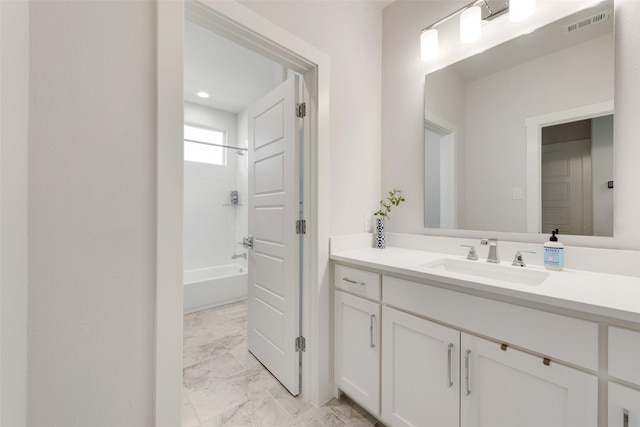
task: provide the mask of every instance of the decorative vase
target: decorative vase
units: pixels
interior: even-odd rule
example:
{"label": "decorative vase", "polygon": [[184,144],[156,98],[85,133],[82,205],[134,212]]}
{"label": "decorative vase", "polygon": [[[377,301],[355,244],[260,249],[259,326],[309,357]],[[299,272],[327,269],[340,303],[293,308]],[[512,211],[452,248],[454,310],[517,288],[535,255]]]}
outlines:
{"label": "decorative vase", "polygon": [[374,247],[380,249],[385,249],[385,240],[384,221],[384,217],[376,217],[375,220],[376,220],[375,224],[374,237],[375,238]]}

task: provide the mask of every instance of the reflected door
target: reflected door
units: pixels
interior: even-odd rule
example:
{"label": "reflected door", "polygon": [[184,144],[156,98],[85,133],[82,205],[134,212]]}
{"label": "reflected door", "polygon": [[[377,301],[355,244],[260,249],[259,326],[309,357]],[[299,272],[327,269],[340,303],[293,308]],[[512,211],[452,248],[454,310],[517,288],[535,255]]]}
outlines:
{"label": "reflected door", "polygon": [[542,233],[549,234],[554,229],[559,228],[560,234],[581,235],[593,235],[593,212],[591,166],[591,139],[586,139],[552,144],[546,144],[542,146],[542,165],[541,169],[542,185]]}

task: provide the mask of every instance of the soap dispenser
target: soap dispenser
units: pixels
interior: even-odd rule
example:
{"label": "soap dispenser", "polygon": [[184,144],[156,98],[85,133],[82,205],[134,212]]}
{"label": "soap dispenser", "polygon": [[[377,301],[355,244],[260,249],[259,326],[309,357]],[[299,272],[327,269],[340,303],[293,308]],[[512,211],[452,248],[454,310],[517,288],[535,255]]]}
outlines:
{"label": "soap dispenser", "polygon": [[559,229],[554,229],[550,238],[549,241],[544,244],[544,267],[548,269],[553,270],[561,271],[564,266],[564,245],[558,241],[558,239],[555,235],[559,233]]}

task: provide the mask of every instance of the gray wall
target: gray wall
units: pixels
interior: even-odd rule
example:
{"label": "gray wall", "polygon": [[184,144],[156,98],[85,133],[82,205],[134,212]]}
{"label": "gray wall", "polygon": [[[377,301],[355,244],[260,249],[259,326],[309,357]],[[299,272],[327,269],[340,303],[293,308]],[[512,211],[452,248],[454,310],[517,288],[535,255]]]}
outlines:
{"label": "gray wall", "polygon": [[27,239],[27,162],[29,54],[29,4],[25,2],[14,2],[0,1],[0,8],[0,77],[0,271],[0,426],[26,426],[27,384],[27,289],[28,282]]}
{"label": "gray wall", "polygon": [[29,247],[30,277],[29,292],[28,423],[33,426],[152,426],[154,390],[155,269],[155,4],[151,1],[77,2],[45,1],[31,3],[31,54],[29,165]]}
{"label": "gray wall", "polygon": [[[153,1],[98,1],[86,2],[50,1],[31,3],[31,77],[29,162],[30,198],[29,247],[30,255],[28,391],[30,426],[148,426],[153,424],[154,404],[155,230],[156,159],[155,138],[156,13]],[[331,219],[332,234],[361,232],[363,213],[373,213],[380,195],[380,112],[381,8],[372,2],[335,1],[284,2],[263,2],[252,5],[253,9],[331,56],[331,161],[336,169],[331,178]]]}

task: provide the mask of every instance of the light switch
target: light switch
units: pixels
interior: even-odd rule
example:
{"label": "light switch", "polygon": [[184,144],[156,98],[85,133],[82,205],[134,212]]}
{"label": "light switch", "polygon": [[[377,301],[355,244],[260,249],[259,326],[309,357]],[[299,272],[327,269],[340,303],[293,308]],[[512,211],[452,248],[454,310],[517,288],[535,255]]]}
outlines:
{"label": "light switch", "polygon": [[372,222],[372,220],[371,215],[367,214],[365,214],[364,217],[364,232],[371,232]]}
{"label": "light switch", "polygon": [[522,199],[523,197],[523,193],[522,188],[516,187],[518,188],[513,188],[513,199]]}

